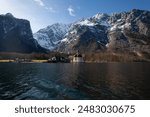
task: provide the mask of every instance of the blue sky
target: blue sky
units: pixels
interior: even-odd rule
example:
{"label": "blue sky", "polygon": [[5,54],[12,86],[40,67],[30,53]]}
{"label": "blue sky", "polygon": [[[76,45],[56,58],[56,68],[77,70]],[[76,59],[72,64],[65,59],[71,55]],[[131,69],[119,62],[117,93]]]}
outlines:
{"label": "blue sky", "polygon": [[116,12],[129,11],[132,9],[137,9],[150,10],[150,0],[0,0],[0,14],[5,14],[9,12],[13,14],[15,17],[20,18],[27,19],[30,21],[33,32],[35,32],[39,30],[39,29],[58,22],[63,23],[69,23],[73,22],[82,18],[86,18],[94,15],[98,13],[108,13],[110,14]]}

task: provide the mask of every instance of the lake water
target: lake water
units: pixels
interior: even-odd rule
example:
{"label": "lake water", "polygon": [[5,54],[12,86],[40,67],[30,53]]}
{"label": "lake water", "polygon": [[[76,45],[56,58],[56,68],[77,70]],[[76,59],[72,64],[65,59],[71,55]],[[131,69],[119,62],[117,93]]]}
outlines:
{"label": "lake water", "polygon": [[150,99],[150,63],[106,63],[96,64],[92,63],[86,64],[87,63],[79,64],[68,64],[70,63],[62,64],[55,64],[45,63],[41,64],[19,63],[0,63],[0,99],[11,99],[16,100],[20,99],[25,100],[34,99],[38,100],[39,99],[45,100],[62,99]]}

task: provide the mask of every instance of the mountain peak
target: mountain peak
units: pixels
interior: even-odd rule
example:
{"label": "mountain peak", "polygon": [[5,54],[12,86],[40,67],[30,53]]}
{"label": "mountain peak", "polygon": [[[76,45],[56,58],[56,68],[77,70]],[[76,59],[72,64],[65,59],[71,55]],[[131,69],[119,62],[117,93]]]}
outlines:
{"label": "mountain peak", "polygon": [[138,11],[142,12],[147,10],[134,9],[132,9],[131,12],[140,12]]}
{"label": "mountain peak", "polygon": [[5,16],[13,18],[15,17],[10,13],[6,13]]}
{"label": "mountain peak", "polygon": [[104,20],[109,17],[109,15],[105,13],[99,13],[95,15],[92,17],[99,20]]}

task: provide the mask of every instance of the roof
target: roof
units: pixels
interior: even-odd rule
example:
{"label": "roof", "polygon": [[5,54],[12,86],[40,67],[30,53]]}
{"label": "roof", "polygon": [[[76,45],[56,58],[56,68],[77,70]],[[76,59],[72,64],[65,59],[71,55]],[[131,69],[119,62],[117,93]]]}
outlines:
{"label": "roof", "polygon": [[73,56],[76,57],[81,57],[83,56],[79,53],[77,53]]}

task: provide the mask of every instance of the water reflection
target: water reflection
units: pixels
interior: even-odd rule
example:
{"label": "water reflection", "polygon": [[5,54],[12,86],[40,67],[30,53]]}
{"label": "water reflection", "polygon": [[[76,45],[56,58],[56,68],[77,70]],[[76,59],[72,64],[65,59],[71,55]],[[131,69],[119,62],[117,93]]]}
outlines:
{"label": "water reflection", "polygon": [[150,80],[149,78],[150,74],[149,72],[150,64],[144,63],[131,63],[127,64],[127,63],[92,64],[84,64],[86,63],[80,64],[22,64],[4,63],[0,65],[0,99],[150,99],[150,93],[149,95],[150,86],[149,84]]}

